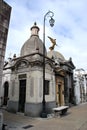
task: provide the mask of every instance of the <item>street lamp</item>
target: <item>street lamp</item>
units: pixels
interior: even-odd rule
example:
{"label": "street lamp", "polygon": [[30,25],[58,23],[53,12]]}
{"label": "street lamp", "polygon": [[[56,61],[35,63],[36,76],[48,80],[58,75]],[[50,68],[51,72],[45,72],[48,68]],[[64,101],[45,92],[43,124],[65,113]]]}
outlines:
{"label": "street lamp", "polygon": [[46,107],[45,94],[45,23],[46,17],[50,17],[50,18],[49,22],[51,27],[55,26],[54,25],[55,20],[53,19],[54,13],[52,11],[48,11],[44,16],[44,20],[43,23],[44,21],[43,26],[43,98],[42,105],[43,109],[42,110],[41,117],[45,118],[46,116],[47,118]]}

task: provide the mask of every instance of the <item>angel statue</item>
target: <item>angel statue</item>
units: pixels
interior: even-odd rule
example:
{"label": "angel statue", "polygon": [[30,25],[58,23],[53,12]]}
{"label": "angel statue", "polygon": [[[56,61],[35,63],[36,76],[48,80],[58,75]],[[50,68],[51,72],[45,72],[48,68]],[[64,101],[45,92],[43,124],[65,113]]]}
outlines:
{"label": "angel statue", "polygon": [[55,44],[57,47],[56,40],[57,39],[54,39],[48,36],[48,37],[53,45],[50,47],[49,48],[50,50],[54,50]]}

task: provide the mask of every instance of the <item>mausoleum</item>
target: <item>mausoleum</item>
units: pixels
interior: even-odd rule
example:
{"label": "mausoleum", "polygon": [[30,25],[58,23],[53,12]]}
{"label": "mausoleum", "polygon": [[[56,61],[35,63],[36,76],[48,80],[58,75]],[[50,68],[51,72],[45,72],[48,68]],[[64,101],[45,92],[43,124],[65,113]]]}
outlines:
{"label": "mausoleum", "polygon": [[[39,27],[38,27],[35,22],[32,28],[31,26],[31,35],[30,37],[23,45],[20,52],[20,57],[16,57],[16,55],[15,54],[13,58],[10,58],[8,62],[5,62],[3,73],[2,92],[2,105],[6,105],[8,111],[15,112],[15,113],[20,112],[24,113],[26,115],[35,117],[40,115],[42,111],[43,107],[43,102],[42,104],[43,98],[43,49],[44,45],[42,41],[39,37]],[[74,94],[73,89],[73,71],[75,67],[70,57],[69,60],[66,60],[63,55],[59,52],[58,51],[50,50],[48,53],[45,46],[45,90],[46,112],[49,113],[52,111],[52,108],[64,105],[68,105],[73,103]]]}

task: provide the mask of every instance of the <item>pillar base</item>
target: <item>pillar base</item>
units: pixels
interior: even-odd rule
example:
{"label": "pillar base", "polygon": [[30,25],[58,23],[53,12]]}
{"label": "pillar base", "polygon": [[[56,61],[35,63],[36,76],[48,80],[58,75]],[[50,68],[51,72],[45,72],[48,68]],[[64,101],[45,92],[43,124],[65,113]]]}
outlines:
{"label": "pillar base", "polygon": [[46,112],[42,112],[41,115],[42,118],[47,118],[47,113]]}

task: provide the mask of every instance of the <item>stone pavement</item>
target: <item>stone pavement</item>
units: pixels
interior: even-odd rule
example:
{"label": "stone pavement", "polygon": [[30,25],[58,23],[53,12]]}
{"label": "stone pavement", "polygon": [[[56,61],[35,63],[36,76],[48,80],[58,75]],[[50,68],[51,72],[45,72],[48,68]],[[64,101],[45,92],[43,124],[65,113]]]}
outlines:
{"label": "stone pavement", "polygon": [[8,130],[87,130],[87,103],[83,104],[69,108],[67,115],[60,117],[51,117],[51,116],[47,118],[43,119],[45,118],[32,118],[25,116],[17,114],[13,114],[8,112],[4,110],[3,109],[4,117],[4,124],[5,122],[8,126]]}

